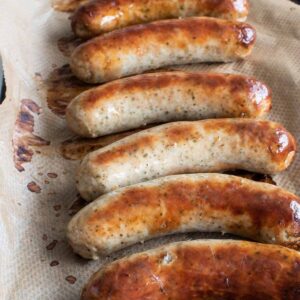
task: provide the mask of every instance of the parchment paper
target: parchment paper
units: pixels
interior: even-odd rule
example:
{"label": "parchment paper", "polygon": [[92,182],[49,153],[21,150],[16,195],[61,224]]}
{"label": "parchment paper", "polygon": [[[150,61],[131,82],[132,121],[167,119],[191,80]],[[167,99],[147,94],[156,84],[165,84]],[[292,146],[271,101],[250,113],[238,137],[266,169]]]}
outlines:
{"label": "parchment paper", "polygon": [[[135,246],[115,254],[111,257],[95,262],[86,261],[74,255],[65,238],[65,227],[72,214],[82,205],[75,188],[74,173],[78,162],[63,159],[59,150],[61,143],[74,135],[66,127],[64,117],[53,113],[47,106],[45,86],[44,84],[52,70],[68,62],[67,58],[58,50],[57,41],[62,37],[70,35],[68,14],[54,11],[47,0],[0,0],[0,49],[3,61],[7,87],[7,95],[4,104],[0,106],[0,151],[1,155],[0,172],[0,299],[79,299],[81,288],[91,274],[105,263],[121,256],[170,241],[195,237],[195,235],[181,235],[149,242]],[[258,40],[254,52],[247,60],[225,65],[195,66],[191,69],[241,73],[253,75],[270,85],[273,90],[273,98],[274,108],[269,118],[283,123],[300,141],[299,125],[300,121],[300,8],[287,0],[251,0],[251,13],[248,22],[254,25],[258,32]],[[275,178],[279,185],[300,194],[300,159],[299,154],[291,168]]]}

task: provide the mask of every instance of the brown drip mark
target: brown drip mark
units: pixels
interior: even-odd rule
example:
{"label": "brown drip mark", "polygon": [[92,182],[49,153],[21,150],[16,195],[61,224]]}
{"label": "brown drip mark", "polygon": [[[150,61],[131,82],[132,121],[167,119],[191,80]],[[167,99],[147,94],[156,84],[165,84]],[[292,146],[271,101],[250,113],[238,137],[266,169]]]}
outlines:
{"label": "brown drip mark", "polygon": [[34,130],[34,115],[39,115],[41,112],[41,108],[33,101],[29,99],[22,99],[21,104],[20,111],[17,117],[14,130],[12,142],[13,146],[14,154],[14,161],[16,169],[21,172],[25,170],[23,164],[27,162],[31,162],[32,158],[34,154],[34,148],[37,147],[46,146],[50,145],[50,142],[45,140],[37,135],[33,134]]}
{"label": "brown drip mark", "polygon": [[51,243],[46,246],[46,249],[49,251],[53,250],[56,246],[58,242],[57,240],[53,240]]}
{"label": "brown drip mark", "polygon": [[62,208],[62,206],[60,205],[54,205],[53,208],[55,211],[60,211]]}
{"label": "brown drip mark", "polygon": [[52,3],[53,8],[58,11],[65,12],[71,12],[75,10],[81,5],[89,1],[90,0],[54,0]]}
{"label": "brown drip mark", "polygon": [[69,209],[69,216],[73,216],[78,212],[84,207],[88,204],[80,195],[77,195],[77,199],[74,201]]}
{"label": "brown drip mark", "polygon": [[54,179],[58,177],[59,176],[55,173],[47,173],[47,175],[49,178]]}
{"label": "brown drip mark", "polygon": [[33,182],[28,183],[27,187],[30,192],[35,193],[41,193],[41,188],[36,182],[32,181]]}
{"label": "brown drip mark", "polygon": [[62,52],[64,56],[69,57],[70,57],[72,53],[75,49],[78,46],[83,42],[82,40],[73,36],[69,36],[71,37],[63,37],[59,39],[57,43],[58,49]]}
{"label": "brown drip mark", "polygon": [[59,264],[59,262],[55,260],[51,262],[50,265],[52,267],[60,265]]}
{"label": "brown drip mark", "polygon": [[77,278],[71,275],[68,276],[64,279],[71,284],[72,284],[72,285],[76,283],[77,279]]}
{"label": "brown drip mark", "polygon": [[83,82],[76,78],[73,74],[71,70],[69,65],[65,65],[55,69],[50,73],[49,77],[46,82],[47,96],[47,103],[50,110],[55,114],[60,116],[64,116],[67,105],[71,102],[71,100],[77,96],[84,91],[85,91],[95,86]]}

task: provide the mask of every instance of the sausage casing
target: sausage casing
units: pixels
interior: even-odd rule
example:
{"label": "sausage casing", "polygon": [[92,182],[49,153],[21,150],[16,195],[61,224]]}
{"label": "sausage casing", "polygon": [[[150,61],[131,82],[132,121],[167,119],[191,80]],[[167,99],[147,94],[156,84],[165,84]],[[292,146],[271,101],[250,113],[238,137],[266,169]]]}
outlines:
{"label": "sausage casing", "polygon": [[114,81],[82,93],[69,104],[66,115],[69,127],[79,135],[87,137],[96,137],[138,128],[148,124],[176,121],[208,119],[212,118],[249,117],[253,118],[262,116],[271,109],[271,93],[266,85],[250,77],[239,75],[187,72],[176,71],[178,72],[164,72],[144,74]]}
{"label": "sausage casing", "polygon": [[300,198],[282,189],[266,183],[261,183],[231,175],[217,174],[189,174],[164,177],[148,182],[126,187],[101,197],[80,211],[70,222],[68,228],[68,235],[70,243],[75,251],[82,256],[95,259],[136,243],[157,237],[175,233],[199,231],[204,232],[223,232],[238,235],[258,241],[283,245],[294,248],[300,249],[300,221],[299,217],[300,205]]}
{"label": "sausage casing", "polygon": [[169,175],[191,173],[221,172],[226,170],[239,169],[265,174],[273,174],[285,170],[290,164],[294,156],[296,149],[295,139],[282,125],[268,121],[248,119],[213,119],[208,120],[189,122],[180,122],[170,123],[139,132],[89,154],[84,159],[79,168],[77,179],[77,187],[83,198],[87,200],[93,200],[102,194],[109,192],[118,188]]}
{"label": "sausage casing", "polygon": [[96,0],[89,2],[78,9],[72,17],[72,28],[74,32],[78,37],[87,38],[98,35],[131,25],[145,23],[157,20],[196,16],[207,16],[226,19],[230,20],[245,21],[247,17],[249,8],[248,0],[158,0],[117,0]]}
{"label": "sausage casing", "polygon": [[72,70],[77,77],[82,80],[89,83],[98,83],[105,82],[131,75],[143,73],[148,70],[157,69],[166,66],[187,64],[205,62],[229,62],[244,58],[252,51],[256,37],[254,28],[245,23],[230,21],[219,19],[203,17],[180,19],[158,21],[142,25],[137,25],[114,31],[95,38],[77,47],[72,54],[70,64]]}
{"label": "sausage casing", "polygon": [[106,266],[92,276],[82,293],[82,300],[100,300],[104,299],[117,300],[142,300],[146,299],[157,300],[207,299],[214,300],[226,299],[245,300],[300,300],[300,253],[280,246],[260,244],[240,241],[222,240],[200,240],[194,241],[175,243],[149,251],[137,254],[114,262]]}

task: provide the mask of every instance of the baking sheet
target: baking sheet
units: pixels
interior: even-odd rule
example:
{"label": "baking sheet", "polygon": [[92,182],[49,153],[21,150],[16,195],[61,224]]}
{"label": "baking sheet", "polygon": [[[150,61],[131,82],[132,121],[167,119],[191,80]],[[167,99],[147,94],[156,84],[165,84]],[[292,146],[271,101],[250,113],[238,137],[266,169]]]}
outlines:
{"label": "baking sheet", "polygon": [[[71,34],[69,25],[68,14],[56,11],[51,7],[51,1],[31,0],[24,1],[14,0],[0,0],[0,51],[2,56],[7,86],[7,93],[4,104],[0,106],[0,149],[2,157],[0,167],[0,299],[79,299],[81,288],[93,271],[97,270],[100,266],[118,257],[170,241],[194,238],[198,234],[188,234],[159,239],[132,247],[96,262],[90,262],[82,259],[73,254],[65,239],[65,227],[71,217],[84,203],[77,194],[75,187],[74,173],[79,161],[64,160],[60,151],[61,143],[75,136],[67,129],[63,115],[64,103],[58,102],[71,96],[63,93],[75,93],[78,86],[67,78],[63,84],[59,76],[52,86],[52,92],[56,88],[61,92],[60,98],[55,96],[58,109],[49,108],[49,78],[54,72],[69,77],[67,67],[63,69],[67,73],[60,72],[62,66],[68,63],[68,47],[73,43],[68,40]],[[254,25],[258,32],[258,40],[252,55],[247,60],[229,64],[191,66],[187,69],[236,73],[242,73],[255,76],[270,85],[273,90],[273,99],[274,107],[269,119],[282,122],[296,137],[300,143],[300,108],[299,104],[300,86],[300,8],[287,0],[251,0],[251,12],[248,22]],[[289,170],[275,177],[278,184],[300,195],[300,159],[298,154],[295,161]]]}

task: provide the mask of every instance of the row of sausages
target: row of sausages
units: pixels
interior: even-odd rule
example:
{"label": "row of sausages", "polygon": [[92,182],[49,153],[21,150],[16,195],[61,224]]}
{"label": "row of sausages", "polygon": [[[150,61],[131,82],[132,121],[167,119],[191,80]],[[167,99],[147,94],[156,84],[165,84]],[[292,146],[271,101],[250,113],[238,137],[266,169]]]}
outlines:
{"label": "row of sausages", "polygon": [[[79,79],[88,83],[102,84],[79,95],[68,105],[66,117],[69,127],[78,135],[89,138],[120,134],[122,138],[85,156],[79,168],[76,180],[81,197],[92,202],[74,216],[67,227],[68,239],[75,252],[88,259],[97,259],[113,252],[146,240],[176,233],[200,231],[230,233],[258,242],[278,245],[268,245],[251,242],[224,240],[202,240],[176,243],[119,260],[103,268],[93,276],[82,292],[82,300],[118,299],[173,299],[300,299],[300,255],[296,250],[300,250],[300,198],[282,188],[232,175],[220,174],[229,170],[241,169],[264,174],[275,174],[286,170],[292,162],[296,151],[295,138],[280,124],[262,119],[272,108],[272,96],[269,87],[259,80],[245,75],[155,70],[167,66],[211,62],[230,62],[245,58],[252,52],[256,38],[255,28],[243,22],[248,15],[249,3],[245,0],[93,0],[82,5],[71,17],[74,34],[83,39],[89,39],[75,49],[70,60],[71,69]],[[126,131],[133,131],[129,136],[121,134]],[[145,130],[138,129],[147,126]]]}

